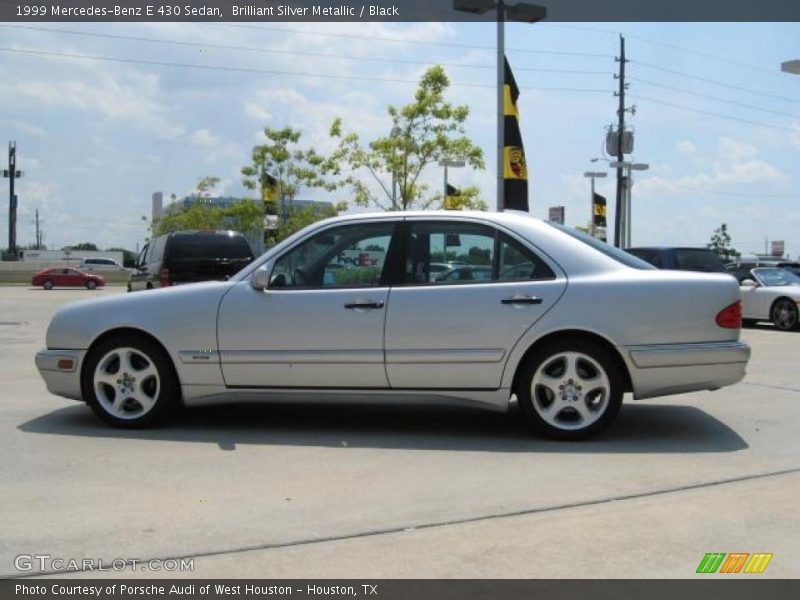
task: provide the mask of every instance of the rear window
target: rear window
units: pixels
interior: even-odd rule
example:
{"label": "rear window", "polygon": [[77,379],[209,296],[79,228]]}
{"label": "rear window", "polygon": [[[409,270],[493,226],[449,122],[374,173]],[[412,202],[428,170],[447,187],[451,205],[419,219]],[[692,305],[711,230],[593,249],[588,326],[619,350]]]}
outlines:
{"label": "rear window", "polygon": [[675,249],[675,259],[676,267],[681,270],[686,270],[706,272],[718,272],[723,273],[727,272],[724,265],[719,257],[713,251],[704,249]]}
{"label": "rear window", "polygon": [[230,235],[223,233],[198,233],[189,235],[175,235],[170,242],[168,254],[170,260],[205,259],[252,259],[253,255],[249,245],[244,237],[237,235]]}
{"label": "rear window", "polygon": [[641,248],[629,248],[625,251],[649,263],[658,268],[663,268],[663,262],[662,264],[661,254],[658,250]]}
{"label": "rear window", "polygon": [[633,268],[643,270],[655,270],[656,268],[647,262],[629,253],[569,227],[547,221],[549,225],[580,241],[603,254],[624,265]]}

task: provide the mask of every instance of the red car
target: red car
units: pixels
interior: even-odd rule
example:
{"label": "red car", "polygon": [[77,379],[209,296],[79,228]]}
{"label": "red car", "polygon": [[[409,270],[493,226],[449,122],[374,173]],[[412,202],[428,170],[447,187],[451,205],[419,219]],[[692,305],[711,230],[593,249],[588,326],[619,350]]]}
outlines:
{"label": "red car", "polygon": [[106,280],[101,276],[84,272],[74,268],[49,268],[35,273],[32,277],[31,284],[34,286],[41,286],[45,289],[51,289],[56,286],[65,287],[85,287],[91,290],[105,285]]}

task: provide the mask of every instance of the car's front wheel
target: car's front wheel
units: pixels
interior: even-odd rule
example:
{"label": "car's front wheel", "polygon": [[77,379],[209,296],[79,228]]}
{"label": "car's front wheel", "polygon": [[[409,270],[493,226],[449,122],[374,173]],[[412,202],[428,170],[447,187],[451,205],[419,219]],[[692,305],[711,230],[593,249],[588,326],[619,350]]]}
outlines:
{"label": "car's front wheel", "polygon": [[133,335],[120,335],[104,340],[91,351],[84,366],[82,382],[83,397],[96,414],[107,423],[119,427],[132,428],[148,426],[165,416],[178,403],[179,385],[170,360],[162,348],[149,339]]}
{"label": "car's front wheel", "polygon": [[51,290],[53,287],[53,282],[50,280],[45,280],[43,284],[43,289],[47,290]]}
{"label": "car's front wheel", "polygon": [[87,289],[92,290],[96,289],[97,285],[97,283],[93,280],[89,280],[88,282],[87,280],[86,287]]}
{"label": "car's front wheel", "polygon": [[777,329],[784,331],[790,331],[796,329],[798,325],[798,306],[791,298],[779,298],[773,305],[771,313],[771,319]]}
{"label": "car's front wheel", "polygon": [[523,418],[535,431],[550,438],[562,440],[575,440],[587,438],[599,432],[610,424],[619,412],[623,395],[623,378],[616,363],[604,347],[592,341],[575,338],[553,342],[534,352],[523,365],[518,382],[517,395]]}

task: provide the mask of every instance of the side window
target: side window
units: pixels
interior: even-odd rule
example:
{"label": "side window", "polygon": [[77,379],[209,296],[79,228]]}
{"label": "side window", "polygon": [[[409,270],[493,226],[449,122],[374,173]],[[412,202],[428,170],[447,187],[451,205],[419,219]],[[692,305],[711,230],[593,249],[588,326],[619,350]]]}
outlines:
{"label": "side window", "polygon": [[497,280],[502,281],[525,280],[548,280],[555,279],[555,275],[551,268],[540,258],[523,246],[501,232],[499,238],[499,268]]}
{"label": "side window", "polygon": [[150,246],[151,246],[148,258],[148,262],[159,262],[163,260],[164,256],[164,251],[167,239],[169,239],[169,236],[162,236],[156,238],[151,242]]}
{"label": "side window", "polygon": [[395,226],[394,222],[347,225],[322,231],[289,251],[277,260],[270,279],[270,289],[286,288],[291,289],[350,287],[368,287],[380,285]]}
{"label": "side window", "polygon": [[492,279],[495,251],[495,233],[492,228],[477,224],[454,222],[411,222],[408,231],[406,259],[404,281],[411,284],[428,284],[473,283],[477,281],[488,281]]}
{"label": "side window", "polygon": [[141,251],[137,259],[137,266],[144,266],[146,263],[146,258],[149,248],[149,244],[145,244],[145,245]]}
{"label": "side window", "polygon": [[505,234],[490,227],[477,224],[453,222],[416,222],[409,225],[404,282],[414,284],[433,284],[472,283],[498,281],[543,280],[555,279],[555,275],[548,265],[531,251]]}

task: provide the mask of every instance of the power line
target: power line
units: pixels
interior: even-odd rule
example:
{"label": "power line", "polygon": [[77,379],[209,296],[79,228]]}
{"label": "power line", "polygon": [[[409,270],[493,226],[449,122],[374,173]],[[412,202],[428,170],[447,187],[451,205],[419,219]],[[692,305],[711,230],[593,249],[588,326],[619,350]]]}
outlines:
{"label": "power line", "polygon": [[[7,24],[0,24],[0,28],[8,28],[89,37],[190,47],[245,51],[260,53],[318,57],[322,58],[419,65],[431,65],[435,64],[450,68],[461,68],[494,69],[495,65],[485,64],[452,63],[393,58],[388,58],[360,55],[349,55],[335,54],[328,52],[314,52],[269,48],[235,45],[186,41],[115,34],[71,30],[45,27]],[[552,68],[520,67],[519,71],[550,72],[564,74],[610,75],[611,71],[568,70]]]}
{"label": "power line", "polygon": [[[449,42],[437,42],[380,36],[369,36],[358,34],[337,33],[291,29],[277,27],[227,23],[221,23],[222,26],[240,28],[315,36],[334,37],[364,40],[434,46],[467,49],[496,50],[495,46],[478,45]],[[614,55],[607,54],[563,51],[516,48],[506,48],[507,51],[513,52],[581,57],[604,58],[611,59]]]}
{"label": "power line", "polygon": [[800,99],[795,99],[784,96],[776,95],[765,92],[723,82],[695,75],[690,74],[640,61],[631,61],[635,66],[639,66],[699,81],[727,88],[784,101],[800,104]]}
{"label": "power line", "polygon": [[797,133],[797,131],[790,128],[734,117],[700,109],[692,108],[687,106],[646,97],[639,95],[631,96],[641,101],[642,100],[687,111],[719,118],[758,126],[791,133]]}
{"label": "power line", "polygon": [[[0,48],[0,52],[19,53],[40,56],[53,56],[73,59],[105,61],[119,63],[144,64],[142,65],[220,71],[251,73],[346,80],[355,80],[388,83],[404,83],[417,84],[417,80],[348,75],[340,75],[328,73],[312,73],[214,65],[184,63],[92,55],[14,48]],[[583,92],[596,93],[608,93],[608,89],[596,89],[561,87],[529,87],[520,89],[534,91]],[[490,84],[464,83],[450,83],[454,87],[495,88]]]}
{"label": "power line", "polygon": [[780,73],[775,69],[770,69],[747,63],[715,54],[701,51],[676,44],[666,42],[638,34],[628,32],[618,31],[582,26],[548,23],[546,22],[541,25],[558,28],[577,30],[616,36],[622,34],[629,38],[653,45],[659,46],[682,52],[696,55],[709,59],[727,63],[742,68],[780,76]]}
{"label": "power line", "polygon": [[642,84],[653,86],[699,97],[740,107],[798,119],[800,119],[800,115],[786,112],[773,110],[757,106],[726,99],[674,86],[659,83],[637,78],[632,78],[632,80]]}

